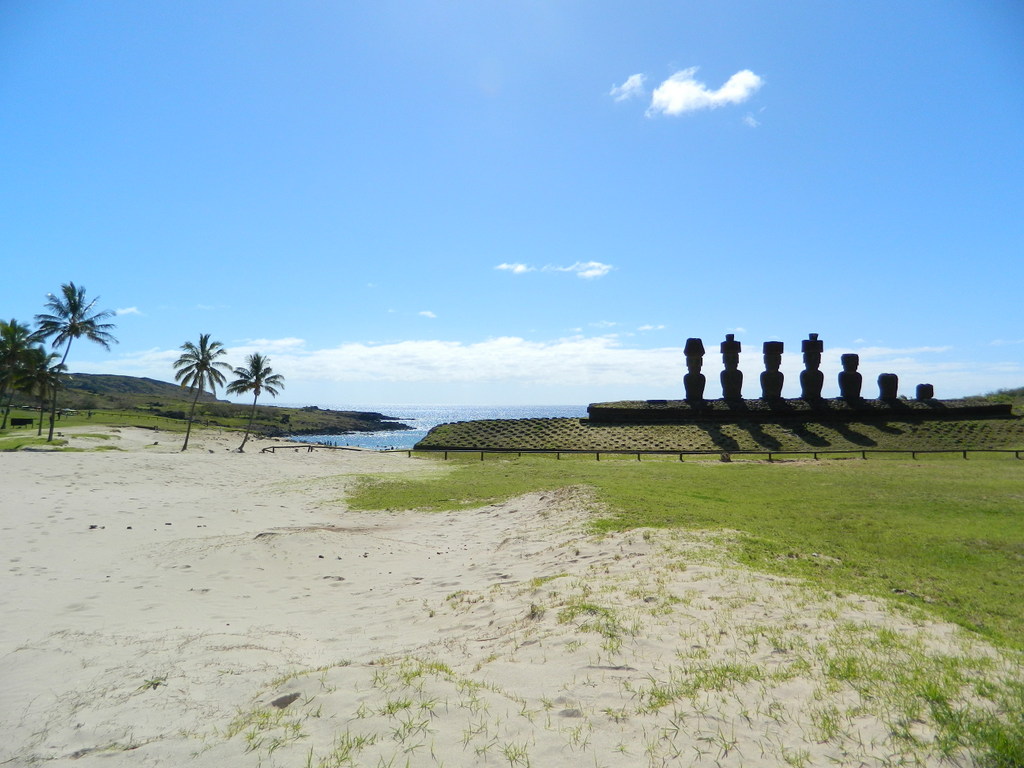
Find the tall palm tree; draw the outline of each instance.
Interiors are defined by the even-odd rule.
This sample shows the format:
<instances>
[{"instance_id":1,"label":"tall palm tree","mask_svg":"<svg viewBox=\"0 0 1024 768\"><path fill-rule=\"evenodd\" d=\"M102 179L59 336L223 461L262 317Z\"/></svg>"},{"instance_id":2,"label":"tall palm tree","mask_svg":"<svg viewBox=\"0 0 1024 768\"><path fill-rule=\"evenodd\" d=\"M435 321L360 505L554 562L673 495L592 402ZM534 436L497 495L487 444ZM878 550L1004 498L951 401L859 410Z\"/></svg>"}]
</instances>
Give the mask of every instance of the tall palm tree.
<instances>
[{"instance_id":1,"label":"tall palm tree","mask_svg":"<svg viewBox=\"0 0 1024 768\"><path fill-rule=\"evenodd\" d=\"M9 322L0 320L0 402L3 408L3 416L0 429L6 429L11 405L17 386L17 380L26 367L29 352L40 339L28 327L12 318Z\"/></svg>"},{"instance_id":2,"label":"tall palm tree","mask_svg":"<svg viewBox=\"0 0 1024 768\"><path fill-rule=\"evenodd\" d=\"M238 395L252 392L254 396L250 415L243 440L237 452L242 452L249 436L255 413L257 399L264 390L273 397L277 396L284 385L284 377L274 373L268 364L270 360L259 353L253 353L247 357L245 367L235 367L233 375L237 378L228 385L226 390L227 394Z\"/></svg>"},{"instance_id":3,"label":"tall palm tree","mask_svg":"<svg viewBox=\"0 0 1024 768\"><path fill-rule=\"evenodd\" d=\"M174 364L176 370L175 380L195 393L190 411L185 440L181 452L187 449L194 413L198 399L207 387L213 395L218 385L223 385L226 379L221 369L230 370L230 365L216 359L227 352L220 342L210 340L210 334L201 334L198 345L186 341L181 347L183 353Z\"/></svg>"},{"instance_id":4,"label":"tall palm tree","mask_svg":"<svg viewBox=\"0 0 1024 768\"><path fill-rule=\"evenodd\" d=\"M115 314L110 310L94 311L98 298L87 302L84 287L78 287L72 282L61 285L61 296L49 294L46 306L50 313L37 315L36 320L39 325L38 333L41 338L53 337L52 347L56 348L65 345L64 353L59 365L64 366L73 340L84 337L108 349L117 341L110 332L116 326L103 322ZM52 441L57 407L57 398L54 392L50 417L50 427L48 441Z\"/></svg>"}]
</instances>

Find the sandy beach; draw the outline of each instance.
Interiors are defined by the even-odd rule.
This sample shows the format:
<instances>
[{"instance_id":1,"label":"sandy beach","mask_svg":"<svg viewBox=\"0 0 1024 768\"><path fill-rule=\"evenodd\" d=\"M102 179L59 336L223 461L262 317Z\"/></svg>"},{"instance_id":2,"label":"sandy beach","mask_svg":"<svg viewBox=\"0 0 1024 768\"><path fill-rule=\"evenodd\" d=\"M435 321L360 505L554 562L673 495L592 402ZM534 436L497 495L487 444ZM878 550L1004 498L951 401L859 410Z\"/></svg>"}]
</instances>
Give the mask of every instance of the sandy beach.
<instances>
[{"instance_id":1,"label":"sandy beach","mask_svg":"<svg viewBox=\"0 0 1024 768\"><path fill-rule=\"evenodd\" d=\"M585 525L599 511L584 488L534 494L479 509L449 513L355 512L345 508L345 490L365 476L448 471L442 462L364 451L259 451L273 441L254 441L239 455L237 437L196 432L187 454L178 452L182 436L129 428L109 431L112 439L72 438L73 445L122 450L0 453L0 553L5 581L0 597L0 766L619 766L714 765L724 766L940 764L925 717L910 718L883 673L868 686L835 673L842 665L913 668L928 676L956 658L966 674L989 675L1007 661L954 628L859 596L839 597L745 570L726 560L716 536L643 530L595 538Z\"/></svg>"}]
</instances>

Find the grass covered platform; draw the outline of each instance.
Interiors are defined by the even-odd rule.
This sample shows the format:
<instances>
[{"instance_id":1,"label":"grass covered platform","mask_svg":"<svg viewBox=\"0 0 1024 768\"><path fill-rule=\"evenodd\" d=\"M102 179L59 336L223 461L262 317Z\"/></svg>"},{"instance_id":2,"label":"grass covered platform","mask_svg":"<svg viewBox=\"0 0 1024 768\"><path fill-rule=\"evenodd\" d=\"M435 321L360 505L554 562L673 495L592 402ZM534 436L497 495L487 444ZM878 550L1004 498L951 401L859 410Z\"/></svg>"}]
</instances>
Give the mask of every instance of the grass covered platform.
<instances>
[{"instance_id":1,"label":"grass covered platform","mask_svg":"<svg viewBox=\"0 0 1024 768\"><path fill-rule=\"evenodd\" d=\"M769 451L792 452L884 450L941 450L1024 449L1024 418L1007 416L1002 418L883 421L878 420L817 422L795 421L786 423L745 420L726 422L716 418L700 419L674 424L628 424L600 423L585 419L558 418L552 419L486 420L438 425L416 445L418 450L540 450L563 451L765 452Z\"/></svg>"}]
</instances>

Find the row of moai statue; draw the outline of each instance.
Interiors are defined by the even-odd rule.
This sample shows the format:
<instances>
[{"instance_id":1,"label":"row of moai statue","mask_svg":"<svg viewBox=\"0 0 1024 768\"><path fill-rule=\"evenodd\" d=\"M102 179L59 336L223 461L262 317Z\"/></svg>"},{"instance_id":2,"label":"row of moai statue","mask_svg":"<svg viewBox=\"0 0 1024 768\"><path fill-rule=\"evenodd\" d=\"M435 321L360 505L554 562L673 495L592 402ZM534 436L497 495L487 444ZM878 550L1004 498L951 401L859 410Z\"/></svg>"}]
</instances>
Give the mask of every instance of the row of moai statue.
<instances>
[{"instance_id":1,"label":"row of moai statue","mask_svg":"<svg viewBox=\"0 0 1024 768\"><path fill-rule=\"evenodd\" d=\"M801 399L809 401L820 400L824 381L824 374L819 370L823 351L823 342L815 332L802 342L804 369L800 374ZM727 400L742 400L743 372L738 368L741 344L732 333L720 345L724 368L720 375L723 398ZM780 370L784 345L782 341L768 341L763 344L764 371L760 375L762 398L766 400L778 400L782 398L784 375ZM701 338L689 338L684 348L688 372L684 377L686 400L691 403L704 401L706 378L701 372L705 351ZM859 359L858 354L845 354L840 357L843 368L838 377L841 398L852 401L861 400L862 376L858 371ZM878 376L879 400L896 400L898 396L898 375L884 372ZM918 384L916 391L917 400L929 400L935 397L932 384Z\"/></svg>"}]
</instances>

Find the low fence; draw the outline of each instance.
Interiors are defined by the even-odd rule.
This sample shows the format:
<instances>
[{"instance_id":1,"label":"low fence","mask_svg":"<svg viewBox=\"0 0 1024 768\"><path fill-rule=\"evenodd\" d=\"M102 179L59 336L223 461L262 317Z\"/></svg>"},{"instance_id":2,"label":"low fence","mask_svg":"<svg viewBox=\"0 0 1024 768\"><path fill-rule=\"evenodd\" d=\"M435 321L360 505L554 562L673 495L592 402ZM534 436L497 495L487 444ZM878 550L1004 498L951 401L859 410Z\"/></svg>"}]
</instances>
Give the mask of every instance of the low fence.
<instances>
[{"instance_id":1,"label":"low fence","mask_svg":"<svg viewBox=\"0 0 1024 768\"><path fill-rule=\"evenodd\" d=\"M920 455L943 454L961 455L963 459L968 459L969 454L1012 454L1019 460L1024 449L884 449L779 451L753 450L729 451L615 450L556 450L542 449L530 450L508 449L408 449L394 452L405 452L411 457L413 452L440 454L447 460L450 454L479 454L481 462L486 454L507 455L554 455L557 460L563 455L594 455L598 462L602 456L635 456L637 461L641 461L643 456L678 456L680 462L687 456L718 456L727 462L734 456L767 457L768 462L774 461L777 457L790 456L802 457L811 456L817 461L822 456L844 456L859 455L861 459L867 460L869 454L908 454L913 461Z\"/></svg>"},{"instance_id":2,"label":"low fence","mask_svg":"<svg viewBox=\"0 0 1024 768\"><path fill-rule=\"evenodd\" d=\"M360 451L367 450L362 448L347 446L341 446L313 443L298 445L293 443L291 444L266 446L261 449L261 453L274 453L279 450L283 451L304 452L310 453L316 450L337 450Z\"/></svg>"}]
</instances>

